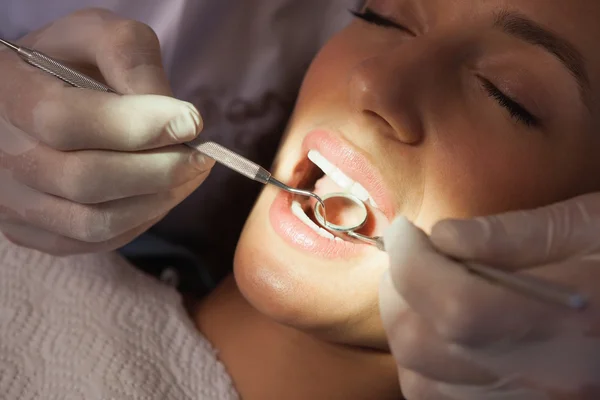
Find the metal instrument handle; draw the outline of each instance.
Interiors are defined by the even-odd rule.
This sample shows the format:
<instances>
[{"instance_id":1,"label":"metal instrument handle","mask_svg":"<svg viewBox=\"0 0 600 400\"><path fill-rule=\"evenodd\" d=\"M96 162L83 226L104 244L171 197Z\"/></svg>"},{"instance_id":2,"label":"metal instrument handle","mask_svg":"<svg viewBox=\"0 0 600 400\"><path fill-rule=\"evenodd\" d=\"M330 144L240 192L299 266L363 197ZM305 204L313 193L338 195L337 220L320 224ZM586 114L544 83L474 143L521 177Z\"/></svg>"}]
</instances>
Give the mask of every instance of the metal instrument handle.
<instances>
[{"instance_id":1,"label":"metal instrument handle","mask_svg":"<svg viewBox=\"0 0 600 400\"><path fill-rule=\"evenodd\" d=\"M455 260L463 266L468 271L483 278L492 283L498 284L506 288L511 289L527 296L551 303L557 304L574 309L584 309L588 301L586 297L578 293L544 279L526 275L512 273L495 268L480 264ZM349 236L360 240L375 246L380 250L385 251L385 245L383 237L370 237L351 231L346 233Z\"/></svg>"},{"instance_id":2,"label":"metal instrument handle","mask_svg":"<svg viewBox=\"0 0 600 400\"><path fill-rule=\"evenodd\" d=\"M113 89L85 75L63 65L59 62L47 56L36 51L30 50L32 51L24 51L25 55L24 59L29 63L38 68L54 76L75 87L89 89L111 93L116 93Z\"/></svg>"},{"instance_id":3,"label":"metal instrument handle","mask_svg":"<svg viewBox=\"0 0 600 400\"><path fill-rule=\"evenodd\" d=\"M221 145L211 141L205 141L200 137L184 144L195 149L208 156L225 166L233 170L246 177L261 183L265 184L269 183L272 174L259 165L251 161L231 150Z\"/></svg>"}]
</instances>

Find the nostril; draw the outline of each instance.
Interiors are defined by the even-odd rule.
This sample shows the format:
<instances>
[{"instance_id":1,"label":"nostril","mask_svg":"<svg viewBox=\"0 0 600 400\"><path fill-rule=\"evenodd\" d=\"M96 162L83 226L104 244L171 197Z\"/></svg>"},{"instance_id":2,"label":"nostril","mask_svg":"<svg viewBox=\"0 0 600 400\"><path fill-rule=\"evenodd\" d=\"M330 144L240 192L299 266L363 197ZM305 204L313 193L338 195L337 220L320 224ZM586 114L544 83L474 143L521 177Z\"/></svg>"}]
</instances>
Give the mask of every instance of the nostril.
<instances>
[{"instance_id":1,"label":"nostril","mask_svg":"<svg viewBox=\"0 0 600 400\"><path fill-rule=\"evenodd\" d=\"M374 120L379 121L380 124L387 129L392 130L393 130L393 127L387 120L377 113L373 111L369 110L364 110L363 112L366 117L366 118Z\"/></svg>"},{"instance_id":2,"label":"nostril","mask_svg":"<svg viewBox=\"0 0 600 400\"><path fill-rule=\"evenodd\" d=\"M403 143L413 145L418 144L422 139L422 135L420 127L412 126L398 125L393 123L377 112L369 110L363 110L362 112L364 116L371 124L376 124L376 131L377 131Z\"/></svg>"}]
</instances>

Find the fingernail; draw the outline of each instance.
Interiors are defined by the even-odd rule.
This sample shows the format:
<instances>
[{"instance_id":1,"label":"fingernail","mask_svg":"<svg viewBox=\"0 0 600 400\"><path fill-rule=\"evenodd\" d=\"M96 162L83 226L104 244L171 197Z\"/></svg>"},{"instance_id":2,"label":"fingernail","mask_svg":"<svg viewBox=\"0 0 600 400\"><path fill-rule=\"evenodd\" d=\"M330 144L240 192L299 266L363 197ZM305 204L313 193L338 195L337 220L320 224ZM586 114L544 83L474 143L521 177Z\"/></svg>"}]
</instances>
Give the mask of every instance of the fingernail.
<instances>
[{"instance_id":1,"label":"fingernail","mask_svg":"<svg viewBox=\"0 0 600 400\"><path fill-rule=\"evenodd\" d=\"M484 224L478 219L471 219L467 220L447 220L441 221L434 226L432 230L431 237L434 242L447 244L454 243L460 243L466 240L470 241L486 239L488 233Z\"/></svg>"},{"instance_id":2,"label":"fingernail","mask_svg":"<svg viewBox=\"0 0 600 400\"><path fill-rule=\"evenodd\" d=\"M397 216L392 222L385 230L384 235L384 239L386 242L390 242L394 240L393 238L398 235L402 234L406 228L412 225L410 221L404 216Z\"/></svg>"},{"instance_id":3,"label":"fingernail","mask_svg":"<svg viewBox=\"0 0 600 400\"><path fill-rule=\"evenodd\" d=\"M198 133L202 128L203 123L200 115L193 105L189 104L186 108L184 112L170 121L167 125L166 129L169 134L178 141L189 141L195 138Z\"/></svg>"},{"instance_id":4,"label":"fingernail","mask_svg":"<svg viewBox=\"0 0 600 400\"><path fill-rule=\"evenodd\" d=\"M443 220L434 225L431 231L431 235L432 239L437 239L441 240L445 242L454 240L460 236L460 221L452 220Z\"/></svg>"},{"instance_id":5,"label":"fingernail","mask_svg":"<svg viewBox=\"0 0 600 400\"><path fill-rule=\"evenodd\" d=\"M191 163L199 170L203 172L208 170L211 169L214 164L214 160L210 158L199 152L194 152L191 156Z\"/></svg>"}]
</instances>

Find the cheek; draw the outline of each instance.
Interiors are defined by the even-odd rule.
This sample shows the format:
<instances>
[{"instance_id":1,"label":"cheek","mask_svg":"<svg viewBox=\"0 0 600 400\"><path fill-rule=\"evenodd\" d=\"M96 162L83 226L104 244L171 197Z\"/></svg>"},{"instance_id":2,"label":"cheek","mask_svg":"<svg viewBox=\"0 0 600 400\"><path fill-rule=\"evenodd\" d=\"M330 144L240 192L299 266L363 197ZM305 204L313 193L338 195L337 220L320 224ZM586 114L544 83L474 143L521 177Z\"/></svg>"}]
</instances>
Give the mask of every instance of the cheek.
<instances>
[{"instance_id":1,"label":"cheek","mask_svg":"<svg viewBox=\"0 0 600 400\"><path fill-rule=\"evenodd\" d=\"M265 246L263 240L266 236L264 230L268 229L262 222L268 220L266 206L262 205L268 203L264 191L259 198L250 216L247 221L237 246L234 262L234 272L236 281L241 292L248 301L261 312L283 322L285 316L293 313L287 300L296 296L291 295L295 292L294 280L286 276L286 270L279 267L285 265L278 262L276 253L272 253L267 250L272 246Z\"/></svg>"},{"instance_id":2,"label":"cheek","mask_svg":"<svg viewBox=\"0 0 600 400\"><path fill-rule=\"evenodd\" d=\"M296 111L301 113L313 111L319 111L333 107L339 107L347 103L347 97L348 83L353 67L360 62L360 54L355 48L355 41L351 32L346 30L334 37L325 45L312 62L303 82L296 106Z\"/></svg>"},{"instance_id":3,"label":"cheek","mask_svg":"<svg viewBox=\"0 0 600 400\"><path fill-rule=\"evenodd\" d=\"M583 187L577 182L584 166L574 159L560 159L558 150L541 139L527 139L515 137L514 133L507 131L504 137L493 132L480 139L473 139L482 135L463 135L470 140L454 137L454 143L443 143L445 139L440 141L437 148L428 148L427 167L424 172L425 192L417 224L426 230L442 218L465 218L494 214L517 209L530 209L550 204L579 194Z\"/></svg>"}]
</instances>

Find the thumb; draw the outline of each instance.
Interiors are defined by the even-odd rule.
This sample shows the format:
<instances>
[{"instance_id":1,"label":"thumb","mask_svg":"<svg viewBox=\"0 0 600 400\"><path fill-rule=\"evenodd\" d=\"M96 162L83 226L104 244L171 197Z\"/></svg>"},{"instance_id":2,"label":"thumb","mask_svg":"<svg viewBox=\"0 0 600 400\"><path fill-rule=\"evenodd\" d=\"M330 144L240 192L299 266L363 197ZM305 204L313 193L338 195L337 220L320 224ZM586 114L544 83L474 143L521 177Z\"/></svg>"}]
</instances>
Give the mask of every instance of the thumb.
<instances>
[{"instance_id":1,"label":"thumb","mask_svg":"<svg viewBox=\"0 0 600 400\"><path fill-rule=\"evenodd\" d=\"M511 212L503 214L466 220L445 220L438 223L433 227L430 240L438 250L452 257L495 265L501 265L506 268L515 270L561 260L576 254L587 253L600 250L600 192L582 196L541 208Z\"/></svg>"},{"instance_id":2,"label":"thumb","mask_svg":"<svg viewBox=\"0 0 600 400\"><path fill-rule=\"evenodd\" d=\"M26 46L48 54L55 58L67 61L77 65L81 64L97 67L106 83L121 94L155 94L167 96L173 95L163 64L160 42L155 32L148 26L140 22L123 18L108 10L92 8L77 11L64 17L34 33L23 38L20 43Z\"/></svg>"}]
</instances>

